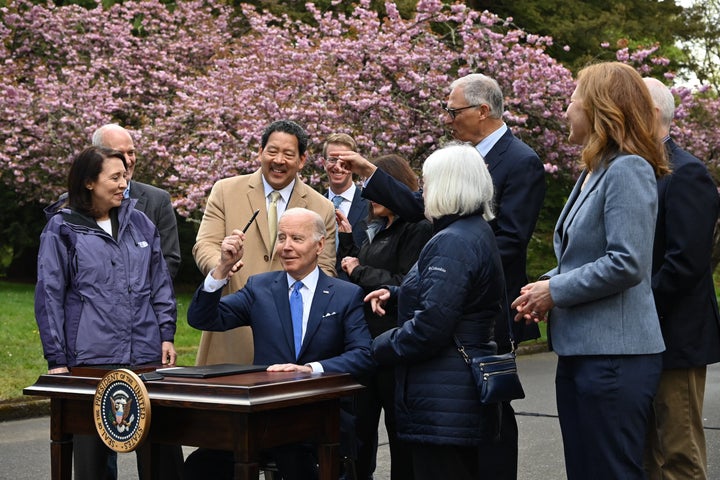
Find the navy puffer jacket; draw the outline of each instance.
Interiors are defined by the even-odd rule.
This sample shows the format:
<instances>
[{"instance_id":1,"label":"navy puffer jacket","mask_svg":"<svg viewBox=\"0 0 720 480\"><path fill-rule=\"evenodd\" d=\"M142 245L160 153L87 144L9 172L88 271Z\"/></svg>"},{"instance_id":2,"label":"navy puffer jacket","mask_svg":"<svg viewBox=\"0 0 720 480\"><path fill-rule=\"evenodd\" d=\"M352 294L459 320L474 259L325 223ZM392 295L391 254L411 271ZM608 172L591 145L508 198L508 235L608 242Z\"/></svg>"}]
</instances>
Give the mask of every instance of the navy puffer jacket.
<instances>
[{"instance_id":1,"label":"navy puffer jacket","mask_svg":"<svg viewBox=\"0 0 720 480\"><path fill-rule=\"evenodd\" d=\"M468 446L477 445L495 435L497 408L480 406L478 393L471 373L454 344L453 335L457 336L470 356L496 353L496 346L493 340L493 327L498 316L504 315L505 296L502 266L494 235L491 228L480 214L464 217L450 216L434 221L435 234L423 249L416 264L393 293L397 295L400 326L377 336L372 345L374 359L381 365L396 364L396 414L398 436L404 440L417 443Z\"/></svg>"}]
</instances>

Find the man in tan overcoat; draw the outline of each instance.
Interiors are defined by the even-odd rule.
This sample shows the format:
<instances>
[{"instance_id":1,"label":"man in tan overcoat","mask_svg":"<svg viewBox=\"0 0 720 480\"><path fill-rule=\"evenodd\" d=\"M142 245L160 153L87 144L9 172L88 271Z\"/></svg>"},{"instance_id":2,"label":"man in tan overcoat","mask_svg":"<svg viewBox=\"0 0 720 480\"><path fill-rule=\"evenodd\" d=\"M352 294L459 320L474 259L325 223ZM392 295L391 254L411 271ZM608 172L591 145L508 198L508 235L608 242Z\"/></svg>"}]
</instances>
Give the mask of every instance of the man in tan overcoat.
<instances>
[{"instance_id":1,"label":"man in tan overcoat","mask_svg":"<svg viewBox=\"0 0 720 480\"><path fill-rule=\"evenodd\" d=\"M323 218L327 230L324 249L319 259L319 266L327 275L335 276L335 248L336 222L333 204L326 198L302 182L298 176L306 161L308 137L304 129L292 121L282 120L271 123L263 132L259 154L261 168L253 173L219 180L212 188L199 229L193 251L194 258L203 275L207 275L219 262L221 242L236 229L243 229L256 210L260 212L247 230L244 245L243 268L233 274L225 288L224 294L235 292L244 286L249 276L259 273L283 269L279 259L273 255L278 219L287 208L300 207L315 211ZM252 363L254 353L250 327L240 327L226 332L203 332L197 356L197 364L237 363L246 364Z\"/></svg>"}]
</instances>

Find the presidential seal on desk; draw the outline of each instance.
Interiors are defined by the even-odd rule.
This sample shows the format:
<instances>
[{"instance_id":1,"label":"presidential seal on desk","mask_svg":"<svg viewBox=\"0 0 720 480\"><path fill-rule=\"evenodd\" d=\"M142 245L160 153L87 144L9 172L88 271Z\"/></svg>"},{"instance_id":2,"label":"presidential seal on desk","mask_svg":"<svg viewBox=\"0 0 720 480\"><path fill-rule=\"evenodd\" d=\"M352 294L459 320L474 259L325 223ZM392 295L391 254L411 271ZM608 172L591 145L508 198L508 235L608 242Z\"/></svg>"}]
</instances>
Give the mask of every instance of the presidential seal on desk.
<instances>
[{"instance_id":1,"label":"presidential seal on desk","mask_svg":"<svg viewBox=\"0 0 720 480\"><path fill-rule=\"evenodd\" d=\"M133 451L143 442L149 431L151 415L151 405L147 389L137 374L127 369L117 369L109 372L99 381L93 401L93 410L94 422L99 435L105 444L114 451L123 453Z\"/></svg>"}]
</instances>

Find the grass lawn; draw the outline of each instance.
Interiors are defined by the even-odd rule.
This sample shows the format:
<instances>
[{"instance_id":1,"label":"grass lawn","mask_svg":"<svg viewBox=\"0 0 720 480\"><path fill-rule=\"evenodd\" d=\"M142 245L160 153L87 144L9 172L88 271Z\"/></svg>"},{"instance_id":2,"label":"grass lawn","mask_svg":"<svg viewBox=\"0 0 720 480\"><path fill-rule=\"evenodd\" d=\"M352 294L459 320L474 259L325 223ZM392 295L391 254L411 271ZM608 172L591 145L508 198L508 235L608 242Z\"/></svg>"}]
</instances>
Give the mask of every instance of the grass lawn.
<instances>
[{"instance_id":1,"label":"grass lawn","mask_svg":"<svg viewBox=\"0 0 720 480\"><path fill-rule=\"evenodd\" d=\"M39 375L47 372L47 364L44 358L38 331L34 316L34 285L4 282L0 282L0 371L4 372L0 379L0 401L22 397L22 389L34 383ZM200 332L187 325L186 317L187 309L192 296L192 293L177 293L178 319L175 346L179 356L178 365L193 365L200 336Z\"/></svg>"}]
</instances>

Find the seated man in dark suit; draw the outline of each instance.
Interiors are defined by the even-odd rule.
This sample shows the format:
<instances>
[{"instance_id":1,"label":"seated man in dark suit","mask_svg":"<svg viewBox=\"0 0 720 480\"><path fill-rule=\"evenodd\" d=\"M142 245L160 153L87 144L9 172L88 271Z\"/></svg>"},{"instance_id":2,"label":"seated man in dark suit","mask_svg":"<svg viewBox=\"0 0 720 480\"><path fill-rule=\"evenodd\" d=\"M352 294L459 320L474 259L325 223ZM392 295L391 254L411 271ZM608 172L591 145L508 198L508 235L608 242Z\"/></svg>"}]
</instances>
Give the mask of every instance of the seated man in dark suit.
<instances>
[{"instance_id":1,"label":"seated man in dark suit","mask_svg":"<svg viewBox=\"0 0 720 480\"><path fill-rule=\"evenodd\" d=\"M275 254L280 258L284 271L267 272L251 276L245 286L235 293L222 297L222 288L229 278L242 267L244 234L237 229L221 243L221 258L216 268L212 270L194 296L188 311L188 323L195 328L214 331L223 331L242 326L252 326L255 351L254 364L269 364L268 371L327 372L346 372L358 377L374 368L369 351L371 339L363 313L363 290L356 285L327 276L318 267L318 258L323 251L326 231L323 219L315 212L301 208L287 209L279 220ZM284 480L306 480L318 477L313 446L291 445L273 450L268 454L275 460ZM232 453L200 449L186 460L186 479L205 478L232 478Z\"/></svg>"}]
</instances>

